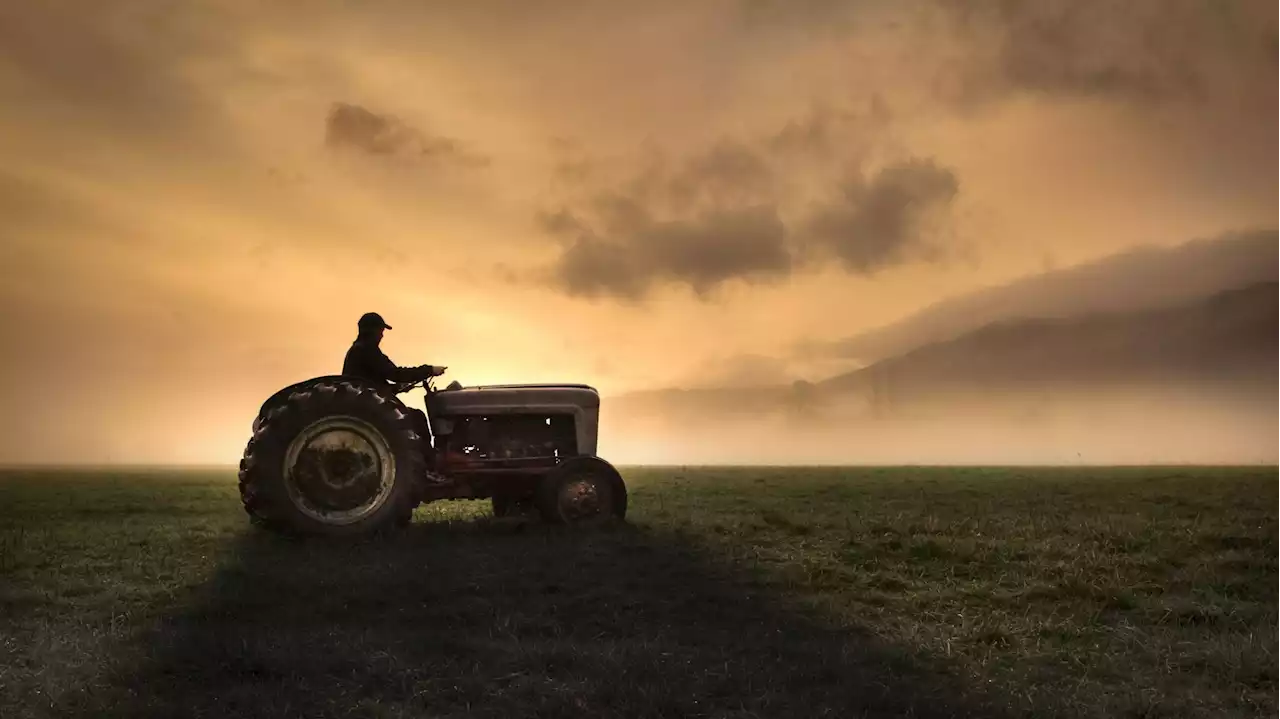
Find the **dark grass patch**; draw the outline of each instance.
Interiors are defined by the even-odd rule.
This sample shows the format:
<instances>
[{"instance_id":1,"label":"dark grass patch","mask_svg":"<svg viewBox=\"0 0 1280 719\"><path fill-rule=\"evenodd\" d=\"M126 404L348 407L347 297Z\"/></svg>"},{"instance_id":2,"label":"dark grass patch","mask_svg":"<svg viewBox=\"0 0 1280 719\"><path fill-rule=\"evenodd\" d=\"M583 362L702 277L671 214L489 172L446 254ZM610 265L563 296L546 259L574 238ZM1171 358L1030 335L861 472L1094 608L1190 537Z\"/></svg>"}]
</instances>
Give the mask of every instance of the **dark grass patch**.
<instances>
[{"instance_id":1,"label":"dark grass patch","mask_svg":"<svg viewBox=\"0 0 1280 719\"><path fill-rule=\"evenodd\" d=\"M631 526L586 533L490 519L486 503L446 503L420 508L414 526L397 538L363 542L287 541L246 527L230 474L9 474L0 486L0 716L705 716L728 717L909 716L1269 716L1276 711L1276 475L1274 470L1005 470L957 469L869 469L633 470L625 473L633 489Z\"/></svg>"}]
</instances>

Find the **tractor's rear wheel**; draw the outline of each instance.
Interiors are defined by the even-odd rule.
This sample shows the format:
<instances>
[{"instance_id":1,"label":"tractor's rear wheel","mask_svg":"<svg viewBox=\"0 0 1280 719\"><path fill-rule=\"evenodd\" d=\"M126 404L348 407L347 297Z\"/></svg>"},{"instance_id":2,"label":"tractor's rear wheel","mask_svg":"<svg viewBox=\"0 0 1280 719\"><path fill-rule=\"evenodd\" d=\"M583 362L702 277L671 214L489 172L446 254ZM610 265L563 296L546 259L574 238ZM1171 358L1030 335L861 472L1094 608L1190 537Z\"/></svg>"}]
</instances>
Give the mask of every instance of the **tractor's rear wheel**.
<instances>
[{"instance_id":1,"label":"tractor's rear wheel","mask_svg":"<svg viewBox=\"0 0 1280 719\"><path fill-rule=\"evenodd\" d=\"M413 414L393 396L361 383L327 379L295 390L281 403L259 417L241 463L240 490L243 506L254 521L276 530L333 536L363 535L408 525L419 498L419 484L427 473L422 437L418 432Z\"/></svg>"},{"instance_id":2,"label":"tractor's rear wheel","mask_svg":"<svg viewBox=\"0 0 1280 719\"><path fill-rule=\"evenodd\" d=\"M625 484L617 470L605 461L595 457L582 457L568 460L544 477L538 486L534 499L540 514L548 523L561 524L594 525L624 519L628 498Z\"/></svg>"}]
</instances>

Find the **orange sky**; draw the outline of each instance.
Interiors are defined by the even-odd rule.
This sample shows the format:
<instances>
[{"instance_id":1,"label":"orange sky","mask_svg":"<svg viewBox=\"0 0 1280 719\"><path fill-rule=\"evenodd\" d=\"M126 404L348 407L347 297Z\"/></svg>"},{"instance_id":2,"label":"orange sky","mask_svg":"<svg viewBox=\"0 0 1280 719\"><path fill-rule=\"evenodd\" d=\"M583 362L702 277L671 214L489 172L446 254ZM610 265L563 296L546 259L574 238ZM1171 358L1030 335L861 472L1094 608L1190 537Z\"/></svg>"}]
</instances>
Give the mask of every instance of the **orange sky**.
<instances>
[{"instance_id":1,"label":"orange sky","mask_svg":"<svg viewBox=\"0 0 1280 719\"><path fill-rule=\"evenodd\" d=\"M682 383L739 368L783 378L820 378L843 367L790 355L797 342L834 339L889 322L942 297L1146 243L1169 244L1236 229L1276 226L1276 9L1272 3L1162 0L999 3L782 0L630 3L412 2L49 2L0 5L0 299L7 347L0 368L0 461L235 461L259 401L284 383L337 370L360 313L377 309L395 326L383 347L400 364L445 363L460 382L585 380L609 392ZM390 134L360 129L361 116L388 123Z\"/></svg>"}]
</instances>

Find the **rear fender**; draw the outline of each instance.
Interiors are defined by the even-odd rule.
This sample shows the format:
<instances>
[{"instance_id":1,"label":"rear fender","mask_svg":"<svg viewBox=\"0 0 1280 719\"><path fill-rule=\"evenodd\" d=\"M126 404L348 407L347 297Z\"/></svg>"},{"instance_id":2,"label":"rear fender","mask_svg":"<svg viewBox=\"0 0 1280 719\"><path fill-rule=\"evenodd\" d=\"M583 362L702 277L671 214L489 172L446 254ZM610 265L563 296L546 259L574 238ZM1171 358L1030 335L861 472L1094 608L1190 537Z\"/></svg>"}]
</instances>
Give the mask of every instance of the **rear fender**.
<instances>
[{"instance_id":1,"label":"rear fender","mask_svg":"<svg viewBox=\"0 0 1280 719\"><path fill-rule=\"evenodd\" d=\"M319 383L344 381L357 385L372 386L376 389L380 389L376 384L356 377L341 375L327 375L315 377L284 387L269 397L260 407L257 417L261 418L272 408L284 403L293 392L306 389ZM404 405L393 392L387 392L388 397L397 404Z\"/></svg>"}]
</instances>

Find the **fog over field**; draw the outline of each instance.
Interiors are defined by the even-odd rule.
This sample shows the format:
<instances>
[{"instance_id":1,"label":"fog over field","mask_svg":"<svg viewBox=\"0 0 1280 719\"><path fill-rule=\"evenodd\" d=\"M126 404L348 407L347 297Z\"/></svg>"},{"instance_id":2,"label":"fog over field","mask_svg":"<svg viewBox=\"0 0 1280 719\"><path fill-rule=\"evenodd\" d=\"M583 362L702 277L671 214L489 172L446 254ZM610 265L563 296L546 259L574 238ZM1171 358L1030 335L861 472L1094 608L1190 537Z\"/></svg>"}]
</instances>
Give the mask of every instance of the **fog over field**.
<instances>
[{"instance_id":1,"label":"fog over field","mask_svg":"<svg viewBox=\"0 0 1280 719\"><path fill-rule=\"evenodd\" d=\"M1073 392L1068 396L1009 397L1001 408L983 398L957 399L944 409L896 418L869 418L860 406L834 407L828 416L804 419L781 411L749 416L692 411L642 418L616 417L606 422L601 441L621 463L642 462L671 465L759 464L872 465L941 465L1276 464L1277 425L1274 400L1234 400L1157 391Z\"/></svg>"},{"instance_id":2,"label":"fog over field","mask_svg":"<svg viewBox=\"0 0 1280 719\"><path fill-rule=\"evenodd\" d=\"M844 353L878 344L900 351L847 373L814 382L799 379L785 385L769 375L707 378L704 388L633 393L606 405L604 441L616 444L622 454L664 463L899 463L943 464L1274 463L1277 459L1277 239L1275 233L1259 233L1244 238L1192 243L1168 251L1128 254L938 303L903 322L806 352Z\"/></svg>"},{"instance_id":3,"label":"fog over field","mask_svg":"<svg viewBox=\"0 0 1280 719\"><path fill-rule=\"evenodd\" d=\"M1275 3L1185 0L976 2L790 1L479 3L155 3L125 2L16 2L0 5L0 158L0 463L236 463L261 400L289 383L338 371L360 314L377 310L394 326L383 347L399 365L439 364L461 383L589 382L606 396L601 452L624 462L1275 461L1277 14ZM702 401L667 391L711 389Z\"/></svg>"}]
</instances>

